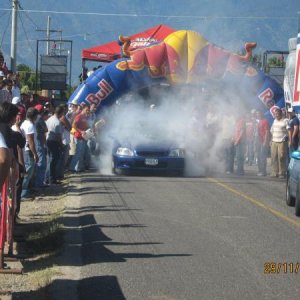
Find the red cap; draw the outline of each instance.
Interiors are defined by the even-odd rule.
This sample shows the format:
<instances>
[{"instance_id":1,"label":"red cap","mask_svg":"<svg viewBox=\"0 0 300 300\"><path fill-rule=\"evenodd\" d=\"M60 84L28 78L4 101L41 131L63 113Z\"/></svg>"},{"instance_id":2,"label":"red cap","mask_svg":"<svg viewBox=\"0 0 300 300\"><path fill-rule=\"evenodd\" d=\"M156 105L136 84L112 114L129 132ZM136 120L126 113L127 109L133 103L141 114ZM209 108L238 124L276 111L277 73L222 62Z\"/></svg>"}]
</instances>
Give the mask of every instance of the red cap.
<instances>
[{"instance_id":1,"label":"red cap","mask_svg":"<svg viewBox=\"0 0 300 300\"><path fill-rule=\"evenodd\" d=\"M39 104L35 105L34 108L40 113L41 111L42 113L44 109L43 105Z\"/></svg>"},{"instance_id":2,"label":"red cap","mask_svg":"<svg viewBox=\"0 0 300 300\"><path fill-rule=\"evenodd\" d=\"M18 114L22 117L20 118L25 119L26 113L26 111L24 107L22 106L18 106L19 113Z\"/></svg>"}]
</instances>

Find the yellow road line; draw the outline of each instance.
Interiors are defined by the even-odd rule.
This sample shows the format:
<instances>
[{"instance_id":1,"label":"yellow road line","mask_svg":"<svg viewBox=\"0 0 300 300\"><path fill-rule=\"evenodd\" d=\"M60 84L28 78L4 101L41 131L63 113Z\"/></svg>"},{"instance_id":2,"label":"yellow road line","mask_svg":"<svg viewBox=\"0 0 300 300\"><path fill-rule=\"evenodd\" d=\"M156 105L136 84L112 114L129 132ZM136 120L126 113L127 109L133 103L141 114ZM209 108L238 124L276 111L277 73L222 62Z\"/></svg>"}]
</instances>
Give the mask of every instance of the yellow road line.
<instances>
[{"instance_id":1,"label":"yellow road line","mask_svg":"<svg viewBox=\"0 0 300 300\"><path fill-rule=\"evenodd\" d=\"M280 212L274 209L269 206L264 204L258 200L239 191L233 188L226 184L222 183L216 179L214 178L208 178L208 180L218 185L219 185L225 189L243 198L257 206L262 208L268 211L274 215L297 227L300 228L300 222L295 220Z\"/></svg>"}]
</instances>

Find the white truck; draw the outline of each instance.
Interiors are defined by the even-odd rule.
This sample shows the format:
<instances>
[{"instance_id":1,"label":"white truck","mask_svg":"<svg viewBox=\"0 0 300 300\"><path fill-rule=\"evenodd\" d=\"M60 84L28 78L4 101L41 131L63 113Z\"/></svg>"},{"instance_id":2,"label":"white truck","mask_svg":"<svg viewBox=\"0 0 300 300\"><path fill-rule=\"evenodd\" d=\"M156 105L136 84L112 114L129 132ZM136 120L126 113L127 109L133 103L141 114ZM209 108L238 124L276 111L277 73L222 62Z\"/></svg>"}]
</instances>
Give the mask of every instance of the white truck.
<instances>
[{"instance_id":1,"label":"white truck","mask_svg":"<svg viewBox=\"0 0 300 300\"><path fill-rule=\"evenodd\" d=\"M299 117L300 111L300 33L299 31L297 38L290 38L288 42L289 50L289 54L287 58L285 71L284 82L284 96L287 109L292 106Z\"/></svg>"}]
</instances>

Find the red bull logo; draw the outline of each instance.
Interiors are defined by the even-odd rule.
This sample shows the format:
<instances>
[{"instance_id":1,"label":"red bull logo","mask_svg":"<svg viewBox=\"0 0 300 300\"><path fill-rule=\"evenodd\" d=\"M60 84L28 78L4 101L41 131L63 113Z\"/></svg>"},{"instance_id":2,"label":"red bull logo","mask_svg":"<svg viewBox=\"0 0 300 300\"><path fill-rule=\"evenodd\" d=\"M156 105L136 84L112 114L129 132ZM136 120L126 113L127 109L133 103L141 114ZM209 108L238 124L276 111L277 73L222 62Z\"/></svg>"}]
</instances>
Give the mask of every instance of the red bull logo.
<instances>
[{"instance_id":1,"label":"red bull logo","mask_svg":"<svg viewBox=\"0 0 300 300\"><path fill-rule=\"evenodd\" d=\"M268 103L273 100L274 95L273 91L269 88L268 88L263 91L263 92L258 95L258 98L262 101L264 105L268 106Z\"/></svg>"},{"instance_id":2,"label":"red bull logo","mask_svg":"<svg viewBox=\"0 0 300 300\"><path fill-rule=\"evenodd\" d=\"M113 91L113 89L109 83L104 79L102 79L98 84L99 88L100 88L98 92L94 94L92 94L92 93L87 96L85 100L89 103L91 104L95 104L96 106L100 105L102 101L110 95Z\"/></svg>"}]
</instances>

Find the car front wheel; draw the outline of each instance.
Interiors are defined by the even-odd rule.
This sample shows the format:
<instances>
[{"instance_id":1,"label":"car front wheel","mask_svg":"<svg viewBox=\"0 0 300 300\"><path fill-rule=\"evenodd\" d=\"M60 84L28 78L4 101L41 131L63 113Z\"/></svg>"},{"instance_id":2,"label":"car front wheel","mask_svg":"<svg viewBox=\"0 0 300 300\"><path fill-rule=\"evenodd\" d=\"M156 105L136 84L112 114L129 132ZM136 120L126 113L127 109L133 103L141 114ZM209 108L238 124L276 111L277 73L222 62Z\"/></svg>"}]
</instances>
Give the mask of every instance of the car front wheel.
<instances>
[{"instance_id":1,"label":"car front wheel","mask_svg":"<svg viewBox=\"0 0 300 300\"><path fill-rule=\"evenodd\" d=\"M291 196L290 191L290 183L289 178L287 178L286 191L286 202L288 206L295 206L295 198Z\"/></svg>"}]
</instances>

